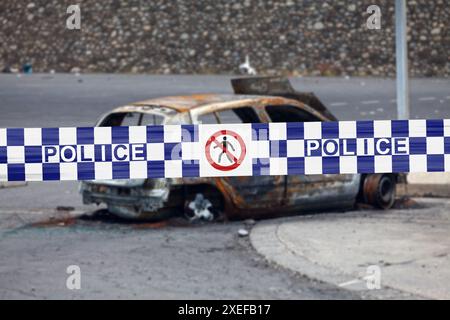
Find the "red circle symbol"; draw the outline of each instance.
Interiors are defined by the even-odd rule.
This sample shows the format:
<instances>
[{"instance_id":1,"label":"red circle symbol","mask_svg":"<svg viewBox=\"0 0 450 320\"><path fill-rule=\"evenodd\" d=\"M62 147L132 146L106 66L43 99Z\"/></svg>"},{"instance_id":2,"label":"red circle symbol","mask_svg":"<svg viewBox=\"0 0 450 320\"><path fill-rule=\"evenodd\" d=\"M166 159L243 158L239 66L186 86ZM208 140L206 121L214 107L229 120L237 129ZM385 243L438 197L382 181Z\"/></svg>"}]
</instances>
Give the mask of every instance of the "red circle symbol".
<instances>
[{"instance_id":1,"label":"red circle symbol","mask_svg":"<svg viewBox=\"0 0 450 320\"><path fill-rule=\"evenodd\" d=\"M225 171L229 171L235 169L240 166L244 159L246 154L246 147L244 141L240 135L233 131L229 130L220 130L213 134L208 140L205 147L205 151L206 157L211 166L218 170ZM229 148L223 145L223 142L218 141L218 136L232 137L237 140L240 146L241 151L239 157L236 157ZM226 158L231 159L232 164L228 165L222 165L212 159L211 154L211 145L214 145L215 149L217 147L221 149L222 153L226 155Z\"/></svg>"}]
</instances>

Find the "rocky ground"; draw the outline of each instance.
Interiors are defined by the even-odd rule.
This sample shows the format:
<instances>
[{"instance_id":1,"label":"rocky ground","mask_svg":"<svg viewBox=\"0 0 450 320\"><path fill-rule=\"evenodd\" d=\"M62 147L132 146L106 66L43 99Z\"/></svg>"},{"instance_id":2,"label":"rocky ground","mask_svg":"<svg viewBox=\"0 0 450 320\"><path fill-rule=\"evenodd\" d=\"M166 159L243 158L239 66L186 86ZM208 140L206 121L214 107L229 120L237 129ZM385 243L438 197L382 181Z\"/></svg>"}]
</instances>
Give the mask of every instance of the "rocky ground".
<instances>
[{"instance_id":1,"label":"rocky ground","mask_svg":"<svg viewBox=\"0 0 450 320\"><path fill-rule=\"evenodd\" d=\"M337 1L286 0L274 1L249 0L239 1L217 0L180 1L108 0L101 1L89 0L79 1L81 9L81 30L66 30L67 8L74 1L64 0L19 0L0 2L0 66L20 66L29 61L36 71L62 71L79 70L87 72L180 73L206 74L235 72L248 54L252 65L262 74L319 75L361 75L392 76L395 72L394 2L389 0ZM408 4L410 61L411 76L450 76L450 32L448 26L450 15L450 6L447 1L410 0ZM366 11L371 4L379 5L382 15L381 30L368 30L366 24L369 15Z\"/></svg>"}]
</instances>

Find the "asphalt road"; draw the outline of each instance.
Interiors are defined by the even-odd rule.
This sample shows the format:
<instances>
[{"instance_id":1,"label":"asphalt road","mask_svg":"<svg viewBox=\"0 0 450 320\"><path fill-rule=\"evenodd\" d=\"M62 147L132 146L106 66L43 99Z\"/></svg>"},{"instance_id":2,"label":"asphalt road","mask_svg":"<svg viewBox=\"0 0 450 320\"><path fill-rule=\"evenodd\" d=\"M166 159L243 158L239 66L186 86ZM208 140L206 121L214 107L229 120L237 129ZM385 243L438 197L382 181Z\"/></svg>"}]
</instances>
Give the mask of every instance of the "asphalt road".
<instances>
[{"instance_id":1,"label":"asphalt road","mask_svg":"<svg viewBox=\"0 0 450 320\"><path fill-rule=\"evenodd\" d=\"M50 182L46 183L31 183L24 187L0 189L0 290L0 298L253 298L331 298L402 297L398 293L382 290L375 293L363 292L351 292L300 277L266 263L251 249L248 240L237 237L237 230L243 226L239 222L224 224L215 223L196 226L183 225L164 227L126 225L101 221L76 221L67 225L55 225L48 227L36 227L28 224L39 215L43 219L48 218L56 206L72 206L82 211L93 209L82 206L75 182ZM91 126L101 114L117 106L155 96L209 92L230 93L229 76L138 76L116 75L37 75L32 76L0 75L0 127ZM326 79L303 78L292 80L297 89L315 92L340 119L389 119L394 117L395 105L391 100L395 98L393 81L378 79ZM449 80L412 80L412 116L424 118L450 117ZM82 290L69 291L65 286L67 265L79 264L82 274Z\"/></svg>"},{"instance_id":2,"label":"asphalt road","mask_svg":"<svg viewBox=\"0 0 450 320\"><path fill-rule=\"evenodd\" d=\"M46 227L31 227L0 230L0 249L2 253L0 264L0 299L22 298L65 299L128 299L267 299L360 298L357 294L299 277L282 269L278 270L270 266L250 248L247 239L238 238L237 233L240 223L216 224L155 228L144 225L126 225L106 222L78 221L75 225ZM78 265L81 270L81 290L66 289L66 268L70 265Z\"/></svg>"},{"instance_id":3,"label":"asphalt road","mask_svg":"<svg viewBox=\"0 0 450 320\"><path fill-rule=\"evenodd\" d=\"M132 75L82 75L78 77L68 74L59 74L53 75L37 74L29 76L21 76L0 74L0 127L26 127L92 125L101 114L115 107L136 101L159 96L199 93L232 93L229 81L232 76L154 76ZM341 120L384 119L392 119L396 116L395 92L395 81L390 79L332 78L295 78L291 80L295 88L302 91L313 91L331 110ZM411 81L411 118L450 118L450 79L416 79Z\"/></svg>"},{"instance_id":4,"label":"asphalt road","mask_svg":"<svg viewBox=\"0 0 450 320\"><path fill-rule=\"evenodd\" d=\"M98 219L78 219L48 220L45 213L10 213L4 214L0 213L0 251L2 255L0 262L0 299L293 299L347 299L414 298L414 296L390 289L350 291L304 277L268 262L252 248L249 239L238 237L238 230L246 226L240 222L190 224L180 218L163 223L143 224L129 224L106 218ZM81 275L81 289L71 291L65 286L68 278L67 268L73 265L79 266ZM47 223L32 224L36 221Z\"/></svg>"}]
</instances>

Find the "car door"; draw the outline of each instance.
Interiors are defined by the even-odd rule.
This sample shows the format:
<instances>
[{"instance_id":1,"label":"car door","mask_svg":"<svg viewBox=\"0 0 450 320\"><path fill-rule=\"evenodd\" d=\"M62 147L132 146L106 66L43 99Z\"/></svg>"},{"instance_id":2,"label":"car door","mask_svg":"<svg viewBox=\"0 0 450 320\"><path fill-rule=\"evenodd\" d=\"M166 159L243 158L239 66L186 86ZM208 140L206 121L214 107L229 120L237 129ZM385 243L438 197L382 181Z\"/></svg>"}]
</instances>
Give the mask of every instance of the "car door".
<instances>
[{"instance_id":1,"label":"car door","mask_svg":"<svg viewBox=\"0 0 450 320\"><path fill-rule=\"evenodd\" d=\"M243 209L259 209L263 211L267 211L278 208L282 203L284 197L285 185L285 179L281 176L242 176L238 177L228 177L216 178L216 183L221 185L222 189L226 189L231 201L233 202L236 208ZM199 123L204 123L211 124L216 123L225 124L248 123L258 123L262 121L251 104L246 106L238 106L225 109L221 109L198 115L197 119Z\"/></svg>"},{"instance_id":2,"label":"car door","mask_svg":"<svg viewBox=\"0 0 450 320\"><path fill-rule=\"evenodd\" d=\"M284 204L289 207L293 207L306 210L345 206L353 204L359 189L359 175L349 174L318 174L316 175L289 175L285 176L286 181L285 186L286 186ZM322 121L317 115L304 108L299 105L278 104L269 104L264 106L265 110L272 122L299 122Z\"/></svg>"}]
</instances>

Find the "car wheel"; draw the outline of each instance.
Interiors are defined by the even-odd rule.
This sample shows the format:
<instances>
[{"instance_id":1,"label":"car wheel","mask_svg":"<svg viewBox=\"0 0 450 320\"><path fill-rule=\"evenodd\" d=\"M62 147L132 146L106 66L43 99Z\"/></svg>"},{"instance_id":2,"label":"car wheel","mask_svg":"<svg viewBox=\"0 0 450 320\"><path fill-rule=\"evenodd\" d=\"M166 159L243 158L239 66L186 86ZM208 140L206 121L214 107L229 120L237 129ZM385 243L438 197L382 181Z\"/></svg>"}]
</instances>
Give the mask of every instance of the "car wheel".
<instances>
[{"instance_id":1,"label":"car wheel","mask_svg":"<svg viewBox=\"0 0 450 320\"><path fill-rule=\"evenodd\" d=\"M388 209L392 207L395 201L396 193L396 180L394 175L390 174L374 174L372 175L368 175L364 181L363 189L364 199L366 203L378 208L383 209Z\"/></svg>"},{"instance_id":2,"label":"car wheel","mask_svg":"<svg viewBox=\"0 0 450 320\"><path fill-rule=\"evenodd\" d=\"M216 210L211 202L202 195L204 194L197 193L194 199L189 200L185 201L184 210L185 217L189 220L192 221L200 219L211 221L215 218L217 214L217 210Z\"/></svg>"}]
</instances>

